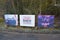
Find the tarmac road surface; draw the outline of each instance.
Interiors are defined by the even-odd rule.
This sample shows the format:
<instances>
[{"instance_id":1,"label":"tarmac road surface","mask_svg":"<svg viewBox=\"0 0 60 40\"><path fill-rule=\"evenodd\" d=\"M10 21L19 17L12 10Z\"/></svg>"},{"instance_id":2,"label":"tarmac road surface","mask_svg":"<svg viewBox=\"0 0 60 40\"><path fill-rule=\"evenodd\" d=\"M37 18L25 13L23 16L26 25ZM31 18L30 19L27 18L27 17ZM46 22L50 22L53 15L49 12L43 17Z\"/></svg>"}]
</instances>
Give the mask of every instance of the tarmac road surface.
<instances>
[{"instance_id":1,"label":"tarmac road surface","mask_svg":"<svg viewBox=\"0 0 60 40\"><path fill-rule=\"evenodd\" d=\"M60 34L45 34L33 33L23 33L11 32L0 32L0 40L60 40Z\"/></svg>"}]
</instances>

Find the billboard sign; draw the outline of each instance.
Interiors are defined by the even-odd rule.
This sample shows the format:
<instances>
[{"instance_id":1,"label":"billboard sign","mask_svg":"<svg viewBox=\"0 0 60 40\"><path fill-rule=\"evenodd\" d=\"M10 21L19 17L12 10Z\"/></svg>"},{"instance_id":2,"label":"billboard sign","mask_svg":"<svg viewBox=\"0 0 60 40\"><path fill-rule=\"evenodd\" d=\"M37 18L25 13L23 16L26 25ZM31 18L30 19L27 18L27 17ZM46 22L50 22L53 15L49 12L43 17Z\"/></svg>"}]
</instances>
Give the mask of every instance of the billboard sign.
<instances>
[{"instance_id":1,"label":"billboard sign","mask_svg":"<svg viewBox=\"0 0 60 40\"><path fill-rule=\"evenodd\" d=\"M38 27L52 27L54 23L54 15L38 15Z\"/></svg>"},{"instance_id":2,"label":"billboard sign","mask_svg":"<svg viewBox=\"0 0 60 40\"><path fill-rule=\"evenodd\" d=\"M35 15L20 15L20 26L25 26L34 27L35 25Z\"/></svg>"},{"instance_id":3,"label":"billboard sign","mask_svg":"<svg viewBox=\"0 0 60 40\"><path fill-rule=\"evenodd\" d=\"M12 14L5 14L4 17L5 17L5 21L6 25L17 26L18 24L18 15L14 14L16 15Z\"/></svg>"}]
</instances>

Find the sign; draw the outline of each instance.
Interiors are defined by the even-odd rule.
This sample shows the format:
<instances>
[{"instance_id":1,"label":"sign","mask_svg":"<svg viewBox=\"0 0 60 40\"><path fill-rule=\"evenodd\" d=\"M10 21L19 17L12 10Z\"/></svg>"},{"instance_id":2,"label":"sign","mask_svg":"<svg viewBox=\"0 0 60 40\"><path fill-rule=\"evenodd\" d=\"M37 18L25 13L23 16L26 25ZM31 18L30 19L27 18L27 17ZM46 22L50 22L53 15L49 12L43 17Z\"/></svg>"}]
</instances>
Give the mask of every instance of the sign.
<instances>
[{"instance_id":1,"label":"sign","mask_svg":"<svg viewBox=\"0 0 60 40\"><path fill-rule=\"evenodd\" d=\"M52 27L54 23L54 15L38 15L38 27Z\"/></svg>"},{"instance_id":2,"label":"sign","mask_svg":"<svg viewBox=\"0 0 60 40\"><path fill-rule=\"evenodd\" d=\"M14 14L16 15L10 14L6 14L4 15L5 19L5 23L8 25L13 26L17 26L18 24L18 15Z\"/></svg>"},{"instance_id":3,"label":"sign","mask_svg":"<svg viewBox=\"0 0 60 40\"><path fill-rule=\"evenodd\" d=\"M35 15L20 15L20 26L25 26L34 27L35 25Z\"/></svg>"}]
</instances>

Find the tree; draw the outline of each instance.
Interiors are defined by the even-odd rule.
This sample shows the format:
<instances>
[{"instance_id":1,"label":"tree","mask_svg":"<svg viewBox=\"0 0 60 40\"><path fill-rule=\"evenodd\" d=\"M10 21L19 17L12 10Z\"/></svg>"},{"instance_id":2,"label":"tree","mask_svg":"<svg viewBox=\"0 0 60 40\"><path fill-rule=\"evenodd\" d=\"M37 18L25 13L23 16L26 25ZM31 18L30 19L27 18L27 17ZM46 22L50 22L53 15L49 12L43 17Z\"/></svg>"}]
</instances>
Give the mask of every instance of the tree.
<instances>
[{"instance_id":1,"label":"tree","mask_svg":"<svg viewBox=\"0 0 60 40\"><path fill-rule=\"evenodd\" d=\"M57 13L60 13L60 11L57 11L57 9L60 9L59 7L55 7L54 4L54 0L6 0L7 4L6 2L7 5L6 6L7 12L11 13L24 14L40 14L38 13L45 14L54 14L54 12L56 16Z\"/></svg>"}]
</instances>

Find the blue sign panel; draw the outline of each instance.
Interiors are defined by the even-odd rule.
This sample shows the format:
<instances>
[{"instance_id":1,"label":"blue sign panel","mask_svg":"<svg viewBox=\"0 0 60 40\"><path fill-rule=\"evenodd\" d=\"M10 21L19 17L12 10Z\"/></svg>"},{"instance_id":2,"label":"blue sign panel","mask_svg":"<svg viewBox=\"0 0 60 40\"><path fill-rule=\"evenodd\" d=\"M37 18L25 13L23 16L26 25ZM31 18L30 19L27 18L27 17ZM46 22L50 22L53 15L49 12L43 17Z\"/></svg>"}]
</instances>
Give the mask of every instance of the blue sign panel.
<instances>
[{"instance_id":1,"label":"blue sign panel","mask_svg":"<svg viewBox=\"0 0 60 40\"><path fill-rule=\"evenodd\" d=\"M38 27L52 27L54 23L54 15L38 15Z\"/></svg>"},{"instance_id":2,"label":"blue sign panel","mask_svg":"<svg viewBox=\"0 0 60 40\"><path fill-rule=\"evenodd\" d=\"M16 20L14 19L6 19L5 22L7 25L16 25Z\"/></svg>"},{"instance_id":3,"label":"blue sign panel","mask_svg":"<svg viewBox=\"0 0 60 40\"><path fill-rule=\"evenodd\" d=\"M17 21L18 23L18 16L16 15L5 15L5 21L6 25L10 25L13 26L18 25Z\"/></svg>"}]
</instances>

